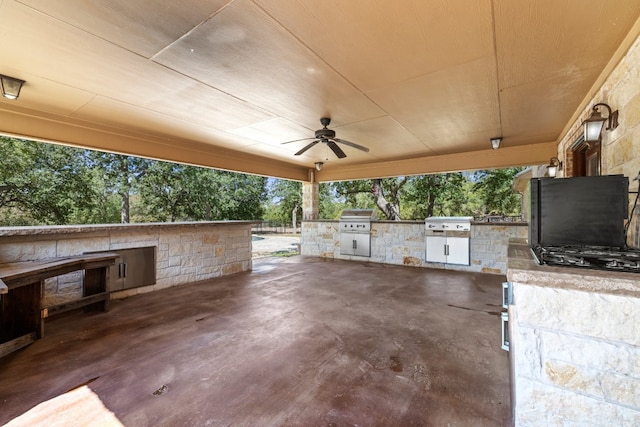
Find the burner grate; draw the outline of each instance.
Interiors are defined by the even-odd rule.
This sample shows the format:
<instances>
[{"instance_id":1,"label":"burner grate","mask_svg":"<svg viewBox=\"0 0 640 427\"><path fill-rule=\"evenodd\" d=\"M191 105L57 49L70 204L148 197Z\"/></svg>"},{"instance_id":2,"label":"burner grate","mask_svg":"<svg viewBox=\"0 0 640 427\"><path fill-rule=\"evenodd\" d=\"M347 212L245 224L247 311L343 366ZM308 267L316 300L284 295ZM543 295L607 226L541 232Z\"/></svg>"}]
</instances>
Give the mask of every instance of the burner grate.
<instances>
[{"instance_id":1,"label":"burner grate","mask_svg":"<svg viewBox=\"0 0 640 427\"><path fill-rule=\"evenodd\" d=\"M531 248L534 255L538 263L541 264L614 271L633 272L640 272L640 250L628 248L625 249L621 248L594 246L549 246L537 245Z\"/></svg>"}]
</instances>

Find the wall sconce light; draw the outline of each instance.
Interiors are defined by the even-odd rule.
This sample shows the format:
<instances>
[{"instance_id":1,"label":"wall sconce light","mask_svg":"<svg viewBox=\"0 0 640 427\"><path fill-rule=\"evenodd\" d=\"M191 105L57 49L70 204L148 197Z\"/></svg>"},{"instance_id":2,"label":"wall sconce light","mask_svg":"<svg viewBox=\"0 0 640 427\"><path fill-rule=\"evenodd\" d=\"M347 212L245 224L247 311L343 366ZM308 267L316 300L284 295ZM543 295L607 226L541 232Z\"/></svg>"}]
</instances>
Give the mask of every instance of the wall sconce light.
<instances>
[{"instance_id":1,"label":"wall sconce light","mask_svg":"<svg viewBox=\"0 0 640 427\"><path fill-rule=\"evenodd\" d=\"M315 168L318 172L319 171L321 170L323 166L323 162L315 162Z\"/></svg>"},{"instance_id":2,"label":"wall sconce light","mask_svg":"<svg viewBox=\"0 0 640 427\"><path fill-rule=\"evenodd\" d=\"M2 91L2 96L8 99L14 100L18 98L20 93L21 88L25 81L20 79L15 78L0 74L0 84Z\"/></svg>"},{"instance_id":3,"label":"wall sconce light","mask_svg":"<svg viewBox=\"0 0 640 427\"><path fill-rule=\"evenodd\" d=\"M501 144L502 137L495 137L490 139L492 149L496 150L497 149L500 147L500 142Z\"/></svg>"},{"instance_id":4,"label":"wall sconce light","mask_svg":"<svg viewBox=\"0 0 640 427\"><path fill-rule=\"evenodd\" d=\"M547 166L548 172L549 177L555 178L557 174L558 171L562 170L562 161L561 161L556 157L552 157L551 159L550 157L550 162Z\"/></svg>"},{"instance_id":5,"label":"wall sconce light","mask_svg":"<svg viewBox=\"0 0 640 427\"><path fill-rule=\"evenodd\" d=\"M612 130L618 127L618 110L612 112L611 108L606 103L596 103L593 107L590 117L583 122L584 128L584 140L588 142L595 142L599 141L604 123L607 122L606 130ZM608 117L602 117L601 113L599 112L598 107L604 107L608 112Z\"/></svg>"}]
</instances>

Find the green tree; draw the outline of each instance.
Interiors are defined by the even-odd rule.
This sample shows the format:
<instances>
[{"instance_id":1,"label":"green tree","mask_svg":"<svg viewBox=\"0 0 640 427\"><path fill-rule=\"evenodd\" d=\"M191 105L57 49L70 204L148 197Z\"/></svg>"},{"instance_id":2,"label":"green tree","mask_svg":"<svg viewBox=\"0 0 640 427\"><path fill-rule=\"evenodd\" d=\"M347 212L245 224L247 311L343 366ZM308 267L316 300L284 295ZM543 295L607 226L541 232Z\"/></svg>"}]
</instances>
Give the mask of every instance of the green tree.
<instances>
[{"instance_id":1,"label":"green tree","mask_svg":"<svg viewBox=\"0 0 640 427\"><path fill-rule=\"evenodd\" d=\"M302 183L297 181L284 180L280 179L273 180L269 189L269 196L272 205L270 211L269 219L281 222L291 222L295 230L298 220L302 212Z\"/></svg>"},{"instance_id":2,"label":"green tree","mask_svg":"<svg viewBox=\"0 0 640 427\"><path fill-rule=\"evenodd\" d=\"M1 174L0 179L0 208L21 212L24 218L31 218L35 224L64 224L86 222L88 215L95 207L95 193L91 184L91 175L80 150L58 145L41 143L4 137L0 137Z\"/></svg>"},{"instance_id":3,"label":"green tree","mask_svg":"<svg viewBox=\"0 0 640 427\"><path fill-rule=\"evenodd\" d=\"M473 213L470 201L472 197L467 179L463 173L449 173L447 174L438 174L424 175L412 177L406 187L404 200L407 206L407 218L420 219L432 216L449 216L472 215Z\"/></svg>"},{"instance_id":4,"label":"green tree","mask_svg":"<svg viewBox=\"0 0 640 427\"><path fill-rule=\"evenodd\" d=\"M327 219L334 220L339 219L341 213L346 207L345 203L339 200L330 183L319 183L319 219Z\"/></svg>"},{"instance_id":5,"label":"green tree","mask_svg":"<svg viewBox=\"0 0 640 427\"><path fill-rule=\"evenodd\" d=\"M186 219L185 208L188 199L189 191L187 180L184 173L185 165L157 161L150 164L144 177L140 183L140 193L141 201L149 218L157 221L166 222L173 222Z\"/></svg>"},{"instance_id":6,"label":"green tree","mask_svg":"<svg viewBox=\"0 0 640 427\"><path fill-rule=\"evenodd\" d=\"M266 197L266 178L198 167L164 162L151 162L139 183L141 201L145 208L143 214L145 218L157 221L185 221L243 219L260 219L263 214L263 203Z\"/></svg>"},{"instance_id":7,"label":"green tree","mask_svg":"<svg viewBox=\"0 0 640 427\"><path fill-rule=\"evenodd\" d=\"M189 199L184 211L193 220L243 220L260 219L264 213L263 204L266 200L267 193L266 188L267 178L259 176L188 166L184 169L189 191Z\"/></svg>"},{"instance_id":8,"label":"green tree","mask_svg":"<svg viewBox=\"0 0 640 427\"><path fill-rule=\"evenodd\" d=\"M131 216L130 212L131 208L130 198L136 188L137 183L146 172L152 161L145 159L131 156L127 156L104 152L92 151L88 151L87 160L92 169L99 171L100 176L95 178L96 189L101 193L103 200L108 198L110 194L114 194L118 196L120 200L120 223L129 223Z\"/></svg>"},{"instance_id":9,"label":"green tree","mask_svg":"<svg viewBox=\"0 0 640 427\"><path fill-rule=\"evenodd\" d=\"M513 178L525 168L512 168L485 170L478 171L473 174L474 183L473 190L478 192L483 203L483 213L493 215L516 215L520 213L520 205L521 201L519 196L512 190Z\"/></svg>"}]
</instances>

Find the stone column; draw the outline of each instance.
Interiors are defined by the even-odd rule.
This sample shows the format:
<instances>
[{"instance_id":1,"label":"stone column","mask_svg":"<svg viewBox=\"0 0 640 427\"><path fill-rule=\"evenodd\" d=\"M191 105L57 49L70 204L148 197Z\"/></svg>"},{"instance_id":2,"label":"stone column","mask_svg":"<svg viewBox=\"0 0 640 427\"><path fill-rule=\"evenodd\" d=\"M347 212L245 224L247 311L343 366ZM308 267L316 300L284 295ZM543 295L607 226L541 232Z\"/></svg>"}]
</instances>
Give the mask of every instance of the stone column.
<instances>
[{"instance_id":1,"label":"stone column","mask_svg":"<svg viewBox=\"0 0 640 427\"><path fill-rule=\"evenodd\" d=\"M303 182L303 220L315 220L319 218L319 184L315 180L315 170L310 170L310 181Z\"/></svg>"}]
</instances>

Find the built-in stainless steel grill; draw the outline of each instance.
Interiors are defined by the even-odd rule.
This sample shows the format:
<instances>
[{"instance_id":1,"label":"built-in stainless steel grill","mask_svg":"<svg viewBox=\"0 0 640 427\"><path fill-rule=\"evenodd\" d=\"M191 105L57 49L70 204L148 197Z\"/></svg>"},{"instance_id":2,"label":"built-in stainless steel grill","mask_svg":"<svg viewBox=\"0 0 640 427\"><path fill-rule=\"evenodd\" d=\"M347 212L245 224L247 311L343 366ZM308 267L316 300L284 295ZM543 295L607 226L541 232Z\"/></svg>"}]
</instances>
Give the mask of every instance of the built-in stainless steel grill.
<instances>
[{"instance_id":1,"label":"built-in stainless steel grill","mask_svg":"<svg viewBox=\"0 0 640 427\"><path fill-rule=\"evenodd\" d=\"M347 209L342 212L339 225L340 229L340 253L343 255L370 256L371 225L371 221L376 218L374 209Z\"/></svg>"},{"instance_id":2,"label":"built-in stainless steel grill","mask_svg":"<svg viewBox=\"0 0 640 427\"><path fill-rule=\"evenodd\" d=\"M430 217L425 219L425 226L426 230L455 231L464 231L469 232L471 228L471 221L474 217Z\"/></svg>"},{"instance_id":3,"label":"built-in stainless steel grill","mask_svg":"<svg viewBox=\"0 0 640 427\"><path fill-rule=\"evenodd\" d=\"M425 220L425 244L426 248L425 259L428 262L446 263L451 264L469 265L470 261L470 256L469 243L472 217L430 217Z\"/></svg>"}]
</instances>

